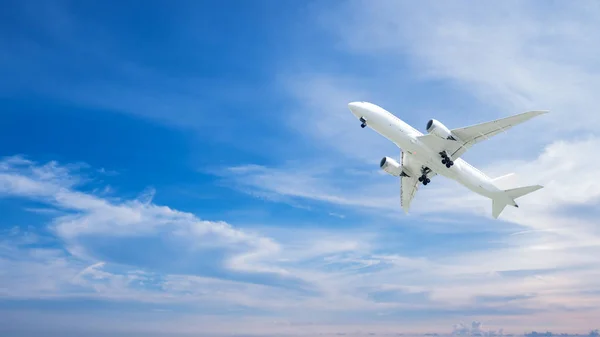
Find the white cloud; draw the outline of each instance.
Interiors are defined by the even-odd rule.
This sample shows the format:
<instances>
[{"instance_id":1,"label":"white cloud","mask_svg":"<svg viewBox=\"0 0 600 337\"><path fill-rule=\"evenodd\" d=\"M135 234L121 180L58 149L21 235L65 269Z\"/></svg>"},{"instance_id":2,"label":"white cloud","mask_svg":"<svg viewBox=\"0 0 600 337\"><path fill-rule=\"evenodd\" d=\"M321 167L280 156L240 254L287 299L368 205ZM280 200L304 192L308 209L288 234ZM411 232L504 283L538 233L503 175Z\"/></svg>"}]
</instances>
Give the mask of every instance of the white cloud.
<instances>
[{"instance_id":1,"label":"white cloud","mask_svg":"<svg viewBox=\"0 0 600 337\"><path fill-rule=\"evenodd\" d=\"M54 218L53 228L60 237L67 240L73 240L81 236L89 235L134 236L152 234L162 227L169 227L173 232L183 236L191 236L200 239L204 236L211 234L224 243L247 244L250 251L268 251L276 249L276 245L267 238L258 237L236 229L224 222L215 222L198 219L193 214L177 211L165 206L158 206L151 203L154 192L149 190L142 194L138 200L125 201L104 199L95 195L71 189L79 180L77 176L70 175L67 167L62 167L54 162L38 167L34 163L16 158L8 158L2 162L0 173L0 194L27 197L44 201L60 209L71 212L70 214Z\"/></svg>"},{"instance_id":2,"label":"white cloud","mask_svg":"<svg viewBox=\"0 0 600 337\"><path fill-rule=\"evenodd\" d=\"M36 248L36 241L21 231L11 231L11 238L2 242L1 269L5 274L0 285L3 297L30 298L90 297L116 301L134 301L165 306L181 304L236 310L246 307L275 311L286 317L309 319L318 313L320 328L328 320L343 320L344 313L361 312L366 315L399 310L459 309L475 306L484 310L503 306L496 301L480 302L479 298L520 297L510 302L514 307L522 309L557 308L567 300L571 309L592 311L599 298L591 293L598 291L596 262L588 253L598 251L592 241L585 247L568 245L577 242L560 232L541 232L532 238L527 234L503 237L502 248L481 250L476 254L451 254L408 257L391 250L381 251L380 239L387 234L363 230L344 231L318 230L261 229L262 235L233 227L227 223L202 220L191 214L153 204L149 199L126 201L115 198L102 198L64 181L78 181L76 175L63 172L56 182L51 175L60 165L40 173L45 166L26 161L16 166L8 159L1 162L3 179L7 182L18 181L24 185L2 184L2 194L31 198L71 214L56 216L52 225L60 240L64 240L68 252L58 248ZM237 273L264 273L277 277L288 277L283 283L277 284L224 279L191 273L185 274L145 270L95 258L83 239L90 237L126 238L134 236L157 236L165 233L188 239L178 242L192 247L218 247L230 253L223 267ZM381 292L395 293L399 299L381 302L372 297ZM527 276L512 276L503 272L524 272ZM264 168L256 167L247 172L262 172ZM422 296L416 303L409 296ZM544 245L551 249L538 249Z\"/></svg>"},{"instance_id":3,"label":"white cloud","mask_svg":"<svg viewBox=\"0 0 600 337\"><path fill-rule=\"evenodd\" d=\"M296 165L291 165L278 169L261 166L243 167L232 167L223 172L219 172L220 175L233 180L242 188L249 188L253 191L272 193L282 196L306 199L311 199L339 205L393 210L397 208L397 202L392 198L393 194L381 192L382 181L365 174L356 174L348 171L336 177L335 173L345 169L333 166L327 166L304 168L300 168ZM347 187L356 180L357 184L352 186L352 194ZM375 187L372 182L380 182ZM395 193L398 188L393 188ZM361 192L356 192L359 188Z\"/></svg>"},{"instance_id":4,"label":"white cloud","mask_svg":"<svg viewBox=\"0 0 600 337\"><path fill-rule=\"evenodd\" d=\"M67 247L72 255L85 260L91 258L80 240L84 237L97 235L115 237L127 237L156 235L162 227L193 245L205 245L220 246L225 249L232 246L243 248L230 258L228 266L234 270L252 272L269 272L284 273L283 269L267 268L258 261L268 255L276 253L279 248L277 243L268 238L259 236L239 230L224 222L215 222L199 219L192 214L174 210L168 207L160 206L151 203L153 192L143 193L140 200L122 201L116 198L105 199L95 195L72 189L79 176L69 174L68 169L55 163L39 166L32 162L15 157L0 161L0 195L24 197L44 202L69 214L53 218L52 229L60 239L65 240ZM63 255L61 264L68 265L68 258ZM97 270L102 265L95 265L88 271Z\"/></svg>"},{"instance_id":5,"label":"white cloud","mask_svg":"<svg viewBox=\"0 0 600 337\"><path fill-rule=\"evenodd\" d=\"M140 200L122 200L116 197L104 198L85 191L85 185L76 186L72 181L81 181L58 164L40 165L30 161L18 161L13 157L0 162L2 183L0 191L2 195L31 199L62 210L52 221L51 228L58 240L53 244L65 243L66 252L59 247L41 250L14 238L2 243L7 252L0 260L4 272L10 275L3 287L3 295L18 298L94 297L107 299L165 303L200 301L204 303L253 306L264 309L285 308L292 310L303 308L346 310L375 306L343 286L338 277L349 272L329 272L312 267L312 260L350 251L368 253L362 236L360 244L351 234L346 241L325 232L306 232L291 240L287 234L285 252L280 244L266 236L235 228L228 223L202 220L192 214L153 204L150 197L154 192L143 193ZM223 267L234 273L269 273L273 277L288 277L286 286L257 285L250 282L230 281L191 274L183 275L130 271L118 262L108 263L98 258L89 248L86 239L95 237L117 239L137 237L155 237L166 234L181 239L176 242L194 248L218 248L228 253ZM299 287L319 295L300 295L292 282L300 282ZM280 294L272 300L266 300L269 294Z\"/></svg>"},{"instance_id":6,"label":"white cloud","mask_svg":"<svg viewBox=\"0 0 600 337\"><path fill-rule=\"evenodd\" d=\"M526 185L541 184L546 188L522 199L523 207L516 210L508 209L502 219L519 219L524 223L534 210L540 217L550 213L556 218L566 206L595 204L600 198L600 186L595 178L600 174L600 161L592 153L600 144L598 138L587 138L581 140L552 142L534 161L493 162L482 170L492 176L498 176L511 172L517 173L506 188ZM293 167L271 168L255 166L251 168L235 167L222 174L245 188L262 192L350 207L356 210L367 209L382 210L399 215L398 196L399 181L386 175L373 174L369 171L363 171L363 175L345 173L336 176L342 169L333 166L315 170ZM411 211L416 214L443 212L474 212L489 217L491 203L488 199L475 195L464 187L447 181L442 176L434 179L435 184L419 190ZM521 224L535 227L536 220Z\"/></svg>"}]
</instances>

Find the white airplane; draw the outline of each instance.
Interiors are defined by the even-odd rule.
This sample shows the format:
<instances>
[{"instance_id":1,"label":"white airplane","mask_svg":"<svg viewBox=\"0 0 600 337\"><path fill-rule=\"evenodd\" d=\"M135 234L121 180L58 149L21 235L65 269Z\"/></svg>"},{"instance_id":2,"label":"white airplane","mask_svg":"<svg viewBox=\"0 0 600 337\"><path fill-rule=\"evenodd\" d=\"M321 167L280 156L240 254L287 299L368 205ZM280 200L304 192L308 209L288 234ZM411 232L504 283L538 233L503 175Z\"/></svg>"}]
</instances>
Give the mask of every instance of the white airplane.
<instances>
[{"instance_id":1,"label":"white airplane","mask_svg":"<svg viewBox=\"0 0 600 337\"><path fill-rule=\"evenodd\" d=\"M540 185L534 185L505 190L499 188L493 183L508 176L492 179L460 158L471 146L509 129L534 117L549 111L531 111L492 121L471 126L449 130L446 126L434 119L429 120L426 126L428 134L424 135L386 110L374 104L366 102L352 102L347 105L351 112L360 120L362 129L368 126L398 146L401 150L401 164L389 157L384 157L380 162L380 167L390 175L401 177L401 206L407 214L420 184L426 185L430 183L430 179L438 174L454 180L475 192L492 200L492 215L496 220L507 205L519 207L514 200L544 187Z\"/></svg>"}]
</instances>

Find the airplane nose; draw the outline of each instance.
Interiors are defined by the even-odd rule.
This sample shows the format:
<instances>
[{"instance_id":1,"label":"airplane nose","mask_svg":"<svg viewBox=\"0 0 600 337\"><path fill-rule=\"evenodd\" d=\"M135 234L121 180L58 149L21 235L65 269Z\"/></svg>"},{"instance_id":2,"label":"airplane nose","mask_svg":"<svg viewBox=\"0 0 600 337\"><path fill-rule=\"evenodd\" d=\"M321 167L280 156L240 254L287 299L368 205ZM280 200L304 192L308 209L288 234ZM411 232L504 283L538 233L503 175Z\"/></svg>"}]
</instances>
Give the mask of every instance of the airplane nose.
<instances>
[{"instance_id":1,"label":"airplane nose","mask_svg":"<svg viewBox=\"0 0 600 337\"><path fill-rule=\"evenodd\" d=\"M350 109L357 108L358 108L360 104L360 102L350 102L349 104L348 102L348 106Z\"/></svg>"},{"instance_id":2,"label":"airplane nose","mask_svg":"<svg viewBox=\"0 0 600 337\"><path fill-rule=\"evenodd\" d=\"M358 115L360 112L360 102L350 102L349 104L348 102L348 107L352 113L358 117Z\"/></svg>"}]
</instances>

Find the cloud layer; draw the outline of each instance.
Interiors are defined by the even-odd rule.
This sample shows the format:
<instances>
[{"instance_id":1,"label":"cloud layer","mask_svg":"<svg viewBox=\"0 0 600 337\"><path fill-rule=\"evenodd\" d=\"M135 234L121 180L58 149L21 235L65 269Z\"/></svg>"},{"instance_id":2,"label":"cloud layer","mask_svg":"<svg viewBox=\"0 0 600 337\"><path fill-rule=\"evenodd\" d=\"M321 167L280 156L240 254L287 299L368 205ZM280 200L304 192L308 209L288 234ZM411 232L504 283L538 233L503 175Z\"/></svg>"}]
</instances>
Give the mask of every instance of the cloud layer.
<instances>
[{"instance_id":1,"label":"cloud layer","mask_svg":"<svg viewBox=\"0 0 600 337\"><path fill-rule=\"evenodd\" d=\"M542 232L532 236L526 232L499 235L495 244L477 252L454 253L450 255L406 256L382 247L382 236L356 232L334 234L331 230L299 229L294 236L275 231L265 235L218 221L201 220L194 215L154 204L148 194L132 201L100 195L85 189L92 179L80 166L63 166L53 162L42 165L19 157L9 157L0 162L0 195L27 200L54 210L45 235L43 229L15 228L4 236L0 264L5 275L1 288L4 299L48 299L84 298L133 303L139 302L168 307L185 305L200 311L242 310L249 312L279 312L281 318L298 320L337 321L357 314L375 317L391 315L395 319L407 312L444 312L447 317L456 317L467 312L477 312L480 317L506 317L510 313L521 312L524 316L511 320L512 324L553 314L560 315L568 327L568 311L576 315L596 313L598 264L593 257L598 251L598 241L593 225L582 218L566 217L552 212L546 200L530 198L525 213L508 213L509 220ZM160 256L166 251L173 262L165 264ZM319 201L340 203L338 198L326 198ZM574 200L579 203L595 200L593 194L587 199ZM549 193L542 196L551 200L560 196ZM252 174L261 168L242 169ZM342 205L354 208L353 201ZM119 250L121 254L110 254L110 250ZM289 196L313 197L296 193ZM285 195L280 189L270 192ZM582 148L581 144L575 143L572 148ZM194 268L198 262L206 268Z\"/></svg>"}]
</instances>

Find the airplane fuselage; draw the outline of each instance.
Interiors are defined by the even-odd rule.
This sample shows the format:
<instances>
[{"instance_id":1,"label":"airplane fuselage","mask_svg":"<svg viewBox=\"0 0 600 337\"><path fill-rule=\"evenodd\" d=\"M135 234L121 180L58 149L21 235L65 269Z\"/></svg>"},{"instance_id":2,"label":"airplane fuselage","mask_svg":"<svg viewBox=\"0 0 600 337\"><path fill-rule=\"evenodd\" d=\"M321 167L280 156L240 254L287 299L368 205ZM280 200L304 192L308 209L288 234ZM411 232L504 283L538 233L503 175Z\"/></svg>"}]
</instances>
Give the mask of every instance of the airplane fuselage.
<instances>
[{"instance_id":1,"label":"airplane fuselage","mask_svg":"<svg viewBox=\"0 0 600 337\"><path fill-rule=\"evenodd\" d=\"M454 160L454 165L448 167L441 162L440 155L424 144L417 137L424 135L394 115L379 106L366 102L354 102L349 104L350 111L359 119L363 118L367 126L372 129L398 146L408 156L412 156L416 162L421 163L423 167L427 167L436 173L456 181L476 193L489 198L502 198L503 192L492 183L492 179L460 158ZM514 201L506 199L506 203L514 205ZM419 172L414 172L414 174L419 174Z\"/></svg>"}]
</instances>

